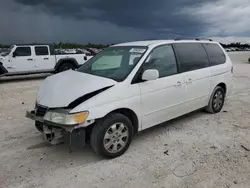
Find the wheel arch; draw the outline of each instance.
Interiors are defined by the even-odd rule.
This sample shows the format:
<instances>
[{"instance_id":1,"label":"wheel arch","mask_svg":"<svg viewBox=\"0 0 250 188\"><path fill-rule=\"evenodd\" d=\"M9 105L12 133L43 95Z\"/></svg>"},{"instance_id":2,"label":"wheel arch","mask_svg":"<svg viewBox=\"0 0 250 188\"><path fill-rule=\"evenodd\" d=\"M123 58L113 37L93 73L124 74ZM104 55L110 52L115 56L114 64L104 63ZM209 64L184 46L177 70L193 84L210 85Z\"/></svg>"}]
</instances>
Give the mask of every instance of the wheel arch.
<instances>
[{"instance_id":1,"label":"wheel arch","mask_svg":"<svg viewBox=\"0 0 250 188\"><path fill-rule=\"evenodd\" d=\"M75 58L62 58L64 59L60 59L56 64L54 69L55 69L56 72L62 64L66 63L70 63L74 65L76 67L80 66L79 65Z\"/></svg>"},{"instance_id":2,"label":"wheel arch","mask_svg":"<svg viewBox=\"0 0 250 188\"><path fill-rule=\"evenodd\" d=\"M225 83L223 82L220 83L215 87L219 86L223 88L226 94L227 92L227 87Z\"/></svg>"},{"instance_id":3,"label":"wheel arch","mask_svg":"<svg viewBox=\"0 0 250 188\"><path fill-rule=\"evenodd\" d=\"M108 113L105 117L113 113L118 113L122 114L130 119L134 128L134 134L136 134L139 130L139 120L135 112L132 110L128 108L121 108L114 110Z\"/></svg>"},{"instance_id":4,"label":"wheel arch","mask_svg":"<svg viewBox=\"0 0 250 188\"><path fill-rule=\"evenodd\" d=\"M0 75L3 74L8 73L8 72L3 65L2 61L1 63L0 61Z\"/></svg>"}]
</instances>

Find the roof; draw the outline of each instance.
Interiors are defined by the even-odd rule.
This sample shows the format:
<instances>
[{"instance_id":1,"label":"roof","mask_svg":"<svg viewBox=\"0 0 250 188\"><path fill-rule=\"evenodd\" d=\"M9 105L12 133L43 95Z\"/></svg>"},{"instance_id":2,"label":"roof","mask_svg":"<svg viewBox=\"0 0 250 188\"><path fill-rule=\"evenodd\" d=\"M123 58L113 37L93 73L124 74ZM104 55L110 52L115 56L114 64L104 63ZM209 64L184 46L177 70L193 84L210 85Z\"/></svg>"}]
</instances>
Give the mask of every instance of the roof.
<instances>
[{"instance_id":1,"label":"roof","mask_svg":"<svg viewBox=\"0 0 250 188\"><path fill-rule=\"evenodd\" d=\"M28 44L14 44L12 45L21 46L29 46L42 45L46 45L49 46L54 44L50 44L46 43L48 44L44 43L32 43Z\"/></svg>"},{"instance_id":2,"label":"roof","mask_svg":"<svg viewBox=\"0 0 250 188\"><path fill-rule=\"evenodd\" d=\"M148 46L152 45L155 46L164 44L173 43L178 43L183 42L181 43L185 42L183 43L190 42L194 42L201 43L199 42L210 43L215 43L215 42L207 40L147 40L145 41L137 41L124 43L113 45L116 46Z\"/></svg>"}]
</instances>

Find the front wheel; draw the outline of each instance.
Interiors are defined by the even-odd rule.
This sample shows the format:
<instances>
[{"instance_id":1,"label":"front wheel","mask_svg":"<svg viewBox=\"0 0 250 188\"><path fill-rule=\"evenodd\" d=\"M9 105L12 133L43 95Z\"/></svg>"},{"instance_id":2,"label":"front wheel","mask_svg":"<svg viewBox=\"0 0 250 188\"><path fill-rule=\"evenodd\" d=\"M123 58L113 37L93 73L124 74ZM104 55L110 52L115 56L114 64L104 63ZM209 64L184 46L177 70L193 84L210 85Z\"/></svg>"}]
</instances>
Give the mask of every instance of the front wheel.
<instances>
[{"instance_id":1,"label":"front wheel","mask_svg":"<svg viewBox=\"0 0 250 188\"><path fill-rule=\"evenodd\" d=\"M119 156L123 154L128 148L132 140L133 130L133 126L129 118L121 114L116 113L114 114L109 115L101 121L97 122L97 123L94 127L91 134L91 145L94 151L99 155L106 158L114 158Z\"/></svg>"},{"instance_id":2,"label":"front wheel","mask_svg":"<svg viewBox=\"0 0 250 188\"><path fill-rule=\"evenodd\" d=\"M218 86L214 89L214 90L211 96L208 106L206 107L206 111L210 113L216 113L220 112L224 105L225 97L225 91L222 87Z\"/></svg>"}]
</instances>

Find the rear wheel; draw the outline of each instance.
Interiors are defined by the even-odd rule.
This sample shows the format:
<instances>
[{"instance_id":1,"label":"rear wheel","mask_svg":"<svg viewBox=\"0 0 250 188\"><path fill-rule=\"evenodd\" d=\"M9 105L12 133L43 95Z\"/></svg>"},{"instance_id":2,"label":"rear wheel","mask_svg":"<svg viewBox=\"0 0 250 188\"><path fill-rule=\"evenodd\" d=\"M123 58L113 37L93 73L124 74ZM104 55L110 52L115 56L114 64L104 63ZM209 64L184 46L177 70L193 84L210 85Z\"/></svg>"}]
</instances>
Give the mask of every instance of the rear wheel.
<instances>
[{"instance_id":1,"label":"rear wheel","mask_svg":"<svg viewBox=\"0 0 250 188\"><path fill-rule=\"evenodd\" d=\"M74 64L70 63L64 63L61 65L60 66L58 69L58 72L62 72L68 70L75 70L76 68Z\"/></svg>"},{"instance_id":2,"label":"rear wheel","mask_svg":"<svg viewBox=\"0 0 250 188\"><path fill-rule=\"evenodd\" d=\"M128 148L131 142L133 133L133 128L132 123L129 118L121 114L115 113L117 114L112 114L103 119L103 121L98 122L94 127L91 134L91 145L94 151L99 155L103 157L110 158L114 158L119 156L123 154Z\"/></svg>"},{"instance_id":3,"label":"rear wheel","mask_svg":"<svg viewBox=\"0 0 250 188\"><path fill-rule=\"evenodd\" d=\"M225 91L222 87L218 86L214 89L214 90L211 96L208 106L206 107L206 111L210 113L216 113L220 112L224 105L225 97Z\"/></svg>"}]
</instances>

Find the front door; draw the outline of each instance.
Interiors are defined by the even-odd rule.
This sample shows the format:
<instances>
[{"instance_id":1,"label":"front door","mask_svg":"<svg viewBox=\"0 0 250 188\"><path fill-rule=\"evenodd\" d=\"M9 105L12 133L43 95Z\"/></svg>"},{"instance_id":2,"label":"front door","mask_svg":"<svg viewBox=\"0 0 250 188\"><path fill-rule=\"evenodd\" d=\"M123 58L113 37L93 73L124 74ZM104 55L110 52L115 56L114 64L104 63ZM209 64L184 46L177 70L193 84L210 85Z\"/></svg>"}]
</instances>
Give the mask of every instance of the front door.
<instances>
[{"instance_id":1,"label":"front door","mask_svg":"<svg viewBox=\"0 0 250 188\"><path fill-rule=\"evenodd\" d=\"M31 47L21 46L19 47L17 47L13 53L11 59L10 57L11 67L13 68L9 69L9 72L18 72L16 73L35 71L34 60L34 58L31 52Z\"/></svg>"},{"instance_id":2,"label":"front door","mask_svg":"<svg viewBox=\"0 0 250 188\"><path fill-rule=\"evenodd\" d=\"M148 69L157 69L159 72L159 79L151 81L141 82L139 84L141 91L141 98L142 120L142 129L145 129L168 120L176 117L182 114L181 106L183 102L185 87L183 83L182 77L177 71L177 65L173 49L171 45L164 45L154 49L149 56L142 66L142 72Z\"/></svg>"}]
</instances>

